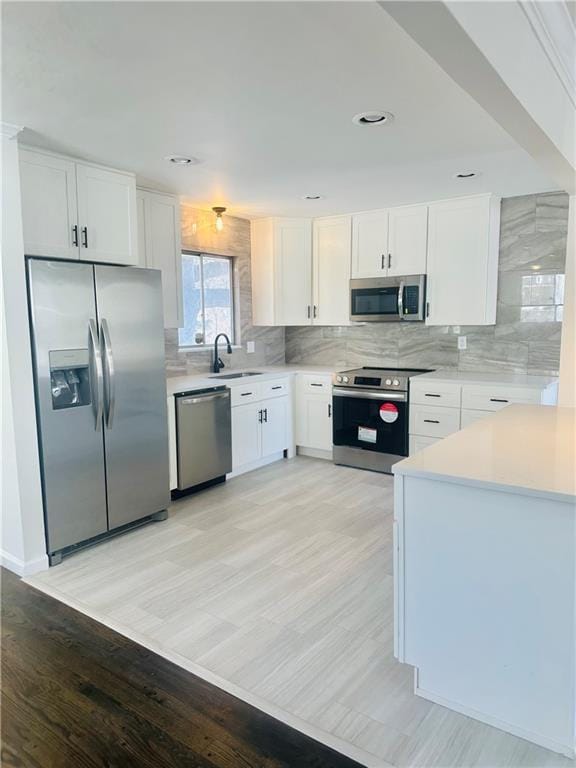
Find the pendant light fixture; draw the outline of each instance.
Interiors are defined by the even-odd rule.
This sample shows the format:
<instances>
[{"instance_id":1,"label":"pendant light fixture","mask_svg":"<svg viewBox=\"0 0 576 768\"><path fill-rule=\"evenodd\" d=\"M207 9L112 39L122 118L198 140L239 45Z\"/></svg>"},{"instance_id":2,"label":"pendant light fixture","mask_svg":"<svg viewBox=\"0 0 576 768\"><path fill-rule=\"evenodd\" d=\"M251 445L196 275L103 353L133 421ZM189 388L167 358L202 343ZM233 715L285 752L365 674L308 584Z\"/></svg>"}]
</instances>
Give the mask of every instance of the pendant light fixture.
<instances>
[{"instance_id":1,"label":"pendant light fixture","mask_svg":"<svg viewBox=\"0 0 576 768\"><path fill-rule=\"evenodd\" d=\"M222 214L226 211L226 207L218 206L211 208L216 215L216 222L215 226L217 231L220 232L224 229L224 224Z\"/></svg>"}]
</instances>

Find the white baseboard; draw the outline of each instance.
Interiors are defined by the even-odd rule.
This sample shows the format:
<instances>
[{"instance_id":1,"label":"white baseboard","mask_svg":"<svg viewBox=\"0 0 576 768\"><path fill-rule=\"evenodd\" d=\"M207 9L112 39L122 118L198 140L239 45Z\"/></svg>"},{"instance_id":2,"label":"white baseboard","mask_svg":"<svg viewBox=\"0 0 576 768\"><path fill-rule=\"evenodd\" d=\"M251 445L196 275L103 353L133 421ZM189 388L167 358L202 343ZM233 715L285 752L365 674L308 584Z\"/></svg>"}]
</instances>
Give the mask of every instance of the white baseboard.
<instances>
[{"instance_id":1,"label":"white baseboard","mask_svg":"<svg viewBox=\"0 0 576 768\"><path fill-rule=\"evenodd\" d=\"M299 455L322 459L332 461L333 459L332 451L328 450L312 448L297 446L297 454Z\"/></svg>"},{"instance_id":2,"label":"white baseboard","mask_svg":"<svg viewBox=\"0 0 576 768\"><path fill-rule=\"evenodd\" d=\"M575 745L563 744L540 734L525 730L507 722L444 698L434 693L418 687L416 674L415 681L416 685L414 691L416 695L464 715L506 732L554 752L573 759L576 755Z\"/></svg>"},{"instance_id":3,"label":"white baseboard","mask_svg":"<svg viewBox=\"0 0 576 768\"><path fill-rule=\"evenodd\" d=\"M280 460L284 459L284 450L270 455L264 458L243 465L231 473L227 474L227 478L230 479L262 467Z\"/></svg>"},{"instance_id":4,"label":"white baseboard","mask_svg":"<svg viewBox=\"0 0 576 768\"><path fill-rule=\"evenodd\" d=\"M22 577L27 577L48 569L49 565L48 556L44 555L29 561L24 561L11 555L5 551L0 549L0 565Z\"/></svg>"}]
</instances>

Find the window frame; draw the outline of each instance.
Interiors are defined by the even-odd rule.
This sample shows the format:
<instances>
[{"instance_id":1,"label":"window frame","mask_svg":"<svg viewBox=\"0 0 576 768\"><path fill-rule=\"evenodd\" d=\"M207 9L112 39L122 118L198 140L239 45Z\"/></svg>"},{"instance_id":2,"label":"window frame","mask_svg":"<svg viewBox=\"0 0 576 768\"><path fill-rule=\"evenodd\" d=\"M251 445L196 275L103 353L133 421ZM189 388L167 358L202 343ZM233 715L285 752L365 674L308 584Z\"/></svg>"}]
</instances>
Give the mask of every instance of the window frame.
<instances>
[{"instance_id":1,"label":"window frame","mask_svg":"<svg viewBox=\"0 0 576 768\"><path fill-rule=\"evenodd\" d=\"M236 282L235 261L234 257L223 254L194 250L189 250L182 248L180 251L180 258L182 261L183 256L197 256L200 260L201 304L204 337L206 337L205 294L204 275L204 258L215 258L224 260L228 262L230 281L230 296L231 324L232 328L230 341L233 347L237 346L236 288ZM212 349L214 342L199 344L182 344L180 341L180 327L178 330L178 348L187 351ZM184 281L182 280L181 288L184 299Z\"/></svg>"}]
</instances>

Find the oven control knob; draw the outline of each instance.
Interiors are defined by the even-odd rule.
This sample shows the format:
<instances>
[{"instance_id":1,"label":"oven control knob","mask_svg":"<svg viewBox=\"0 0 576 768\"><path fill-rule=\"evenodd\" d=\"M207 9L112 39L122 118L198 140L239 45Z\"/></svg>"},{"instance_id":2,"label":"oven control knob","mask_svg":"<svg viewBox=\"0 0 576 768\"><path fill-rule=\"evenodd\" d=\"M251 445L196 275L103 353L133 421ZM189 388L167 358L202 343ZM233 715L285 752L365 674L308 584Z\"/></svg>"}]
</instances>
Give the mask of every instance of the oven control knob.
<instances>
[{"instance_id":1,"label":"oven control knob","mask_svg":"<svg viewBox=\"0 0 576 768\"><path fill-rule=\"evenodd\" d=\"M343 377L339 375L336 377L336 381L340 383L341 382L343 381Z\"/></svg>"},{"instance_id":2,"label":"oven control knob","mask_svg":"<svg viewBox=\"0 0 576 768\"><path fill-rule=\"evenodd\" d=\"M392 385L392 380L390 379L386 379L385 382L386 385L388 386Z\"/></svg>"},{"instance_id":3,"label":"oven control knob","mask_svg":"<svg viewBox=\"0 0 576 768\"><path fill-rule=\"evenodd\" d=\"M399 386L399 382L400 383L398 379L394 379L392 383L393 383L394 386Z\"/></svg>"},{"instance_id":4,"label":"oven control knob","mask_svg":"<svg viewBox=\"0 0 576 768\"><path fill-rule=\"evenodd\" d=\"M350 382L349 381L349 377L345 376L343 378L343 382L346 383Z\"/></svg>"}]
</instances>

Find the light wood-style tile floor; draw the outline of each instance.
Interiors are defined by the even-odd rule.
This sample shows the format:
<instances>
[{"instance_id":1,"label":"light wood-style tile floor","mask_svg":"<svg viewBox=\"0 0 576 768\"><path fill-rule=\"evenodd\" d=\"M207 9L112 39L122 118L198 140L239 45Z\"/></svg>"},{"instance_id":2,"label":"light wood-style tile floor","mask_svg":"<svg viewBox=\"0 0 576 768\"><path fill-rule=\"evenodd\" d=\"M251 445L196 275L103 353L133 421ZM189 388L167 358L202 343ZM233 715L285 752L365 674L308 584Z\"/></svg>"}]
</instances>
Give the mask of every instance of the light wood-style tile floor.
<instances>
[{"instance_id":1,"label":"light wood-style tile floor","mask_svg":"<svg viewBox=\"0 0 576 768\"><path fill-rule=\"evenodd\" d=\"M145 639L148 647L188 661L259 699L394 766L517 768L569 768L574 762L413 695L413 670L393 658L392 514L394 485L391 477L332 465L328 462L300 457L250 473L173 504L168 521L150 525L65 560L60 566L26 580L135 638Z\"/></svg>"}]
</instances>

